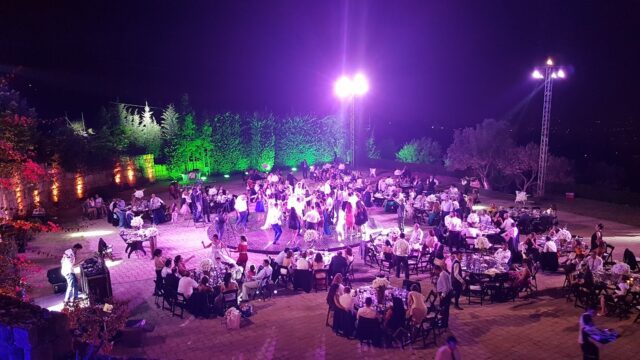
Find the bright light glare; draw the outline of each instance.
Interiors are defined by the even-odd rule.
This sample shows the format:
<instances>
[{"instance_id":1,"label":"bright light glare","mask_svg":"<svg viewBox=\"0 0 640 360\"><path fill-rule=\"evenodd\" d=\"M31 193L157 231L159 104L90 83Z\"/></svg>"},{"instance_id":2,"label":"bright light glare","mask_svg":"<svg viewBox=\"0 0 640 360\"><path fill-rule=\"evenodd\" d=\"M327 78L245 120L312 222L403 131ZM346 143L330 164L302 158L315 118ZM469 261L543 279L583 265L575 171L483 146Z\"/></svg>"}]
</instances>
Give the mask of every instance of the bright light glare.
<instances>
[{"instance_id":1,"label":"bright light glare","mask_svg":"<svg viewBox=\"0 0 640 360\"><path fill-rule=\"evenodd\" d=\"M294 172L298 170L297 169L296 167L292 167L291 170L292 171Z\"/></svg>"},{"instance_id":2,"label":"bright light glare","mask_svg":"<svg viewBox=\"0 0 640 360\"><path fill-rule=\"evenodd\" d=\"M224 178L228 178L231 176L229 174L225 174L224 177Z\"/></svg>"},{"instance_id":3,"label":"bright light glare","mask_svg":"<svg viewBox=\"0 0 640 360\"><path fill-rule=\"evenodd\" d=\"M565 71L564 73L563 69L559 69L557 73L557 75L559 78L563 78L563 80L566 76Z\"/></svg>"},{"instance_id":4,"label":"bright light glare","mask_svg":"<svg viewBox=\"0 0 640 360\"><path fill-rule=\"evenodd\" d=\"M73 233L69 235L69 237L74 238L82 237L99 236L104 236L113 233L113 231L111 230L95 230L91 231L85 231Z\"/></svg>"},{"instance_id":5,"label":"bright light glare","mask_svg":"<svg viewBox=\"0 0 640 360\"><path fill-rule=\"evenodd\" d=\"M536 70L533 71L532 76L535 79L542 79L544 77L540 71L536 69Z\"/></svg>"},{"instance_id":6,"label":"bright light glare","mask_svg":"<svg viewBox=\"0 0 640 360\"><path fill-rule=\"evenodd\" d=\"M558 77L557 73L555 72L554 71L551 75L552 78L555 79Z\"/></svg>"},{"instance_id":7,"label":"bright light glare","mask_svg":"<svg viewBox=\"0 0 640 360\"><path fill-rule=\"evenodd\" d=\"M547 58L549 59L547 60L546 65L551 66L553 66L553 62L551 58Z\"/></svg>"},{"instance_id":8,"label":"bright light glare","mask_svg":"<svg viewBox=\"0 0 640 360\"><path fill-rule=\"evenodd\" d=\"M485 210L489 208L488 206L482 205L473 205L472 208L472 210L477 211Z\"/></svg>"},{"instance_id":9,"label":"bright light glare","mask_svg":"<svg viewBox=\"0 0 640 360\"><path fill-rule=\"evenodd\" d=\"M105 265L109 268L115 267L123 262L123 260L114 260L106 259L105 261Z\"/></svg>"},{"instance_id":10,"label":"bright light glare","mask_svg":"<svg viewBox=\"0 0 640 360\"><path fill-rule=\"evenodd\" d=\"M334 86L334 91L337 96L341 98L345 98L351 96L353 93L353 85L352 81L348 77L343 75L336 82Z\"/></svg>"},{"instance_id":11,"label":"bright light glare","mask_svg":"<svg viewBox=\"0 0 640 360\"><path fill-rule=\"evenodd\" d=\"M359 73L354 76L353 83L353 91L355 95L363 95L367 93L369 89L369 84L367 78L361 73Z\"/></svg>"},{"instance_id":12,"label":"bright light glare","mask_svg":"<svg viewBox=\"0 0 640 360\"><path fill-rule=\"evenodd\" d=\"M64 303L62 301L54 305L47 307L47 310L51 311L55 311L60 312L62 311L64 307Z\"/></svg>"}]
</instances>

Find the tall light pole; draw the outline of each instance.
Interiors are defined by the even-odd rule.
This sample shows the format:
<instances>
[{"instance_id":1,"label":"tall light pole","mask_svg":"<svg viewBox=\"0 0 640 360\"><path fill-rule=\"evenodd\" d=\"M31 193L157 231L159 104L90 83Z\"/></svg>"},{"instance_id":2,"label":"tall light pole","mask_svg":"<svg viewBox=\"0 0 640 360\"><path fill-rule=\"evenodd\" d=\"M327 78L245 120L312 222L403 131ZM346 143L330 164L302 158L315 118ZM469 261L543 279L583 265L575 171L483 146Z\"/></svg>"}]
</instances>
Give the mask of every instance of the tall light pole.
<instances>
[{"instance_id":1,"label":"tall light pole","mask_svg":"<svg viewBox=\"0 0 640 360\"><path fill-rule=\"evenodd\" d=\"M540 147L539 166L538 172L537 195L539 197L543 197L545 193L546 170L548 159L548 148L550 121L550 116L552 96L553 81L556 79L563 79L567 76L561 67L555 65L550 57L542 70L534 69L532 76L535 79L544 79L544 96L542 122Z\"/></svg>"},{"instance_id":2,"label":"tall light pole","mask_svg":"<svg viewBox=\"0 0 640 360\"><path fill-rule=\"evenodd\" d=\"M361 73L357 73L352 77L343 75L334 83L334 92L337 97L344 101L350 101L349 118L349 127L350 149L350 153L352 165L355 169L356 159L356 155L355 114L356 98L365 95L369 89L369 84L367 78Z\"/></svg>"}]
</instances>

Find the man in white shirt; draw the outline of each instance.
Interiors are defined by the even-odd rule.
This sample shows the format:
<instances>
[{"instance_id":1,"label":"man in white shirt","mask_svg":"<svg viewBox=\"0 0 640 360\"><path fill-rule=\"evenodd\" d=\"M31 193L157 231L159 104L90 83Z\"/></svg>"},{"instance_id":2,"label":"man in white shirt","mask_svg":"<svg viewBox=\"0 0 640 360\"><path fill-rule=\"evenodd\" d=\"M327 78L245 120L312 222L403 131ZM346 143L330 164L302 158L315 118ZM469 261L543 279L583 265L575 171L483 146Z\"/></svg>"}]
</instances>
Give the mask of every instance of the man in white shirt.
<instances>
[{"instance_id":1,"label":"man in white shirt","mask_svg":"<svg viewBox=\"0 0 640 360\"><path fill-rule=\"evenodd\" d=\"M315 230L317 230L317 225L320 221L321 218L319 213L318 212L315 208L313 208L307 212L304 217L304 220L306 224L306 229Z\"/></svg>"},{"instance_id":2,"label":"man in white shirt","mask_svg":"<svg viewBox=\"0 0 640 360\"><path fill-rule=\"evenodd\" d=\"M548 252L557 253L557 245L553 239L551 237L547 236L546 239L545 246L544 244L543 252L547 253Z\"/></svg>"},{"instance_id":3,"label":"man in white shirt","mask_svg":"<svg viewBox=\"0 0 640 360\"><path fill-rule=\"evenodd\" d=\"M181 277L178 283L178 288L177 292L182 294L186 297L184 298L189 298L193 293L194 289L198 287L198 283L192 278L191 279L190 274L188 271L186 275Z\"/></svg>"},{"instance_id":4,"label":"man in white shirt","mask_svg":"<svg viewBox=\"0 0 640 360\"><path fill-rule=\"evenodd\" d=\"M436 285L436 291L439 297L439 304L442 310L442 325L447 327L448 323L450 302L453 294L450 274L444 269L436 265L435 270L438 277Z\"/></svg>"},{"instance_id":5,"label":"man in white shirt","mask_svg":"<svg viewBox=\"0 0 640 360\"><path fill-rule=\"evenodd\" d=\"M243 283L242 288L242 301L248 301L249 297L249 291L259 288L260 284L264 280L270 278L272 274L272 269L269 260L265 259L263 262L262 268L255 276L253 281L248 281Z\"/></svg>"},{"instance_id":6,"label":"man in white shirt","mask_svg":"<svg viewBox=\"0 0 640 360\"><path fill-rule=\"evenodd\" d=\"M505 219L501 227L502 229L507 230L508 230L513 227L514 223L513 218L512 220L508 212L505 215Z\"/></svg>"},{"instance_id":7,"label":"man in white shirt","mask_svg":"<svg viewBox=\"0 0 640 360\"><path fill-rule=\"evenodd\" d=\"M409 243L405 239L405 234L401 232L399 239L395 243L393 247L394 257L394 264L396 268L396 277L399 279L400 275L401 267L405 273L405 279L409 279L409 271L408 256L410 251L410 247Z\"/></svg>"},{"instance_id":8,"label":"man in white shirt","mask_svg":"<svg viewBox=\"0 0 640 360\"><path fill-rule=\"evenodd\" d=\"M585 266L590 269L592 273L598 272L599 271L603 269L603 261L601 257L599 257L595 251L590 252L590 256L586 258L583 262L584 266Z\"/></svg>"},{"instance_id":9,"label":"man in white shirt","mask_svg":"<svg viewBox=\"0 0 640 360\"><path fill-rule=\"evenodd\" d=\"M375 310L372 307L373 302L371 297L367 297L365 300L365 306L361 308L358 310L356 318L358 319L362 317L362 318L375 319L377 318L377 314Z\"/></svg>"},{"instance_id":10,"label":"man in white shirt","mask_svg":"<svg viewBox=\"0 0 640 360\"><path fill-rule=\"evenodd\" d=\"M345 311L354 312L354 298L350 287L345 287L344 289L344 293L338 297L340 307L342 307Z\"/></svg>"},{"instance_id":11,"label":"man in white shirt","mask_svg":"<svg viewBox=\"0 0 640 360\"><path fill-rule=\"evenodd\" d=\"M499 248L494 255L494 257L499 264L507 264L511 258L511 253L509 249L508 248L508 244L505 242L500 250Z\"/></svg>"},{"instance_id":12,"label":"man in white shirt","mask_svg":"<svg viewBox=\"0 0 640 360\"><path fill-rule=\"evenodd\" d=\"M492 220L490 215L485 211L482 211L481 215L479 216L479 220L480 224L484 225L488 225L487 226L492 224Z\"/></svg>"},{"instance_id":13,"label":"man in white shirt","mask_svg":"<svg viewBox=\"0 0 640 360\"><path fill-rule=\"evenodd\" d=\"M237 218L236 225L240 225L246 231L247 227L248 213L248 206L247 197L245 194L241 194L236 198L234 207L237 213Z\"/></svg>"},{"instance_id":14,"label":"man in white shirt","mask_svg":"<svg viewBox=\"0 0 640 360\"><path fill-rule=\"evenodd\" d=\"M410 241L411 244L418 244L422 243L422 240L424 236L424 232L421 230L419 222L414 224L414 229L411 236Z\"/></svg>"},{"instance_id":15,"label":"man in white shirt","mask_svg":"<svg viewBox=\"0 0 640 360\"><path fill-rule=\"evenodd\" d=\"M460 219L455 212L453 212L448 215L449 218L448 225L445 217L445 224L449 230L450 231L461 231L462 229L462 223Z\"/></svg>"},{"instance_id":16,"label":"man in white shirt","mask_svg":"<svg viewBox=\"0 0 640 360\"><path fill-rule=\"evenodd\" d=\"M284 250L279 253L278 254L275 258L274 260L278 265L282 266L284 259L289 251L290 251L290 249L289 247L285 247Z\"/></svg>"},{"instance_id":17,"label":"man in white shirt","mask_svg":"<svg viewBox=\"0 0 640 360\"><path fill-rule=\"evenodd\" d=\"M467 223L471 225L473 225L478 224L480 220L478 214L474 211L472 211L467 217Z\"/></svg>"},{"instance_id":18,"label":"man in white shirt","mask_svg":"<svg viewBox=\"0 0 640 360\"><path fill-rule=\"evenodd\" d=\"M76 255L78 251L82 249L82 244L76 243L73 247L65 251L61 260L61 273L65 278L67 282L67 287L64 300L64 303L67 304L78 299L78 289L77 280L73 268L75 264L76 260ZM71 298L73 295L73 299Z\"/></svg>"},{"instance_id":19,"label":"man in white shirt","mask_svg":"<svg viewBox=\"0 0 640 360\"><path fill-rule=\"evenodd\" d=\"M278 203L276 202L271 209L269 209L267 217L267 222L272 228L274 232L274 239L273 244L277 244L277 243L280 238L282 234L282 229L280 223L280 219L282 214Z\"/></svg>"},{"instance_id":20,"label":"man in white shirt","mask_svg":"<svg viewBox=\"0 0 640 360\"><path fill-rule=\"evenodd\" d=\"M309 262L307 259L307 253L308 252L304 251L300 254L300 256L296 262L295 267L298 270L309 270L310 267Z\"/></svg>"}]
</instances>

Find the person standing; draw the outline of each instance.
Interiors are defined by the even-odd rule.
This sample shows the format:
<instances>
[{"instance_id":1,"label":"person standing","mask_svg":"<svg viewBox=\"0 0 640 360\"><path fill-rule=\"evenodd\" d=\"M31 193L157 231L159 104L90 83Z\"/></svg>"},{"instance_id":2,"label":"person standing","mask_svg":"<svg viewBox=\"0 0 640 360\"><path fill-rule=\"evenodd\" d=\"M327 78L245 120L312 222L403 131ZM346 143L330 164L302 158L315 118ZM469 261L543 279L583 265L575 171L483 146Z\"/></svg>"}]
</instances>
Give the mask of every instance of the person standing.
<instances>
[{"instance_id":1,"label":"person standing","mask_svg":"<svg viewBox=\"0 0 640 360\"><path fill-rule=\"evenodd\" d=\"M65 278L67 282L67 286L64 301L64 305L70 305L74 301L78 300L78 288L77 279L74 272L73 268L76 262L76 255L78 251L82 249L82 244L77 243L71 248L66 250L63 255L61 261L61 273Z\"/></svg>"},{"instance_id":2,"label":"person standing","mask_svg":"<svg viewBox=\"0 0 640 360\"><path fill-rule=\"evenodd\" d=\"M591 248L590 250L592 251L598 248L599 240L603 239L603 231L604 225L600 223L600 224L596 225L595 232L592 234L591 239Z\"/></svg>"},{"instance_id":3,"label":"person standing","mask_svg":"<svg viewBox=\"0 0 640 360\"><path fill-rule=\"evenodd\" d=\"M401 233L404 233L404 228L406 211L406 207L404 197L401 193L397 200L398 207L397 208L397 215L398 227Z\"/></svg>"},{"instance_id":4,"label":"person standing","mask_svg":"<svg viewBox=\"0 0 640 360\"><path fill-rule=\"evenodd\" d=\"M464 279L462 275L461 258L462 256L460 252L454 252L454 260L452 264L452 286L454 298L455 302L454 303L455 308L459 310L464 310L459 305L459 299L465 285Z\"/></svg>"},{"instance_id":5,"label":"person standing","mask_svg":"<svg viewBox=\"0 0 640 360\"><path fill-rule=\"evenodd\" d=\"M593 321L593 317L595 314L595 310L592 308L588 308L585 313L580 316L579 325L579 333L578 342L580 345L583 355L583 359L588 360L595 360L599 359L599 349L597 345L591 338L590 333L592 333L595 328L595 325Z\"/></svg>"},{"instance_id":6,"label":"person standing","mask_svg":"<svg viewBox=\"0 0 640 360\"><path fill-rule=\"evenodd\" d=\"M394 264L396 267L396 277L399 278L401 269L405 272L405 279L409 279L409 272L408 257L410 249L410 244L406 241L404 233L401 233L398 240L395 243L393 247L394 259Z\"/></svg>"},{"instance_id":7,"label":"person standing","mask_svg":"<svg viewBox=\"0 0 640 360\"><path fill-rule=\"evenodd\" d=\"M164 222L164 213L163 209L164 203L161 198L157 197L155 194L151 194L151 197L149 203L149 207L152 213L152 221L153 225L157 225Z\"/></svg>"},{"instance_id":8,"label":"person standing","mask_svg":"<svg viewBox=\"0 0 640 360\"><path fill-rule=\"evenodd\" d=\"M438 349L435 356L435 360L458 360L462 359L459 351L457 347L457 339L453 336L449 336L446 341L446 345L444 345Z\"/></svg>"},{"instance_id":9,"label":"person standing","mask_svg":"<svg viewBox=\"0 0 640 360\"><path fill-rule=\"evenodd\" d=\"M281 211L277 202L275 202L273 206L269 211L267 220L274 232L274 239L273 244L276 245L280 238L282 234L281 221Z\"/></svg>"},{"instance_id":10,"label":"person standing","mask_svg":"<svg viewBox=\"0 0 640 360\"><path fill-rule=\"evenodd\" d=\"M236 225L240 225L245 231L247 230L248 210L248 203L246 194L241 194L236 198L234 207L237 213L237 218Z\"/></svg>"},{"instance_id":11,"label":"person standing","mask_svg":"<svg viewBox=\"0 0 640 360\"><path fill-rule=\"evenodd\" d=\"M447 270L445 265L441 266L436 266L436 273L438 277L436 285L436 292L438 293L439 303L442 319L442 327L447 328L448 326L449 314L449 310L452 294L451 277Z\"/></svg>"},{"instance_id":12,"label":"person standing","mask_svg":"<svg viewBox=\"0 0 640 360\"><path fill-rule=\"evenodd\" d=\"M247 239L245 235L241 235L240 238L240 242L237 248L237 252L239 253L238 257L236 261L236 264L244 268L246 265L248 261L248 243Z\"/></svg>"},{"instance_id":13,"label":"person standing","mask_svg":"<svg viewBox=\"0 0 640 360\"><path fill-rule=\"evenodd\" d=\"M304 159L301 164L301 168L303 176L303 179L307 179L308 177L309 167L308 163L306 159Z\"/></svg>"}]
</instances>

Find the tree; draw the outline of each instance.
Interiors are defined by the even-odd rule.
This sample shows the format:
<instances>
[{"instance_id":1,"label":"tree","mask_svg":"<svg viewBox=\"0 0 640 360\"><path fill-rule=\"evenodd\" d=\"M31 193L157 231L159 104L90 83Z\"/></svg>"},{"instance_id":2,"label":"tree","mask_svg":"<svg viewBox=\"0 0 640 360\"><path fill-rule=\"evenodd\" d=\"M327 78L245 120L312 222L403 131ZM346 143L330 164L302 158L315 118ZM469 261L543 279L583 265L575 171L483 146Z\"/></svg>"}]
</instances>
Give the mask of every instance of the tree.
<instances>
[{"instance_id":1,"label":"tree","mask_svg":"<svg viewBox=\"0 0 640 360\"><path fill-rule=\"evenodd\" d=\"M504 154L497 163L498 169L504 174L513 178L517 187L521 191L528 192L531 187L537 184L538 178L540 149L538 145L534 143L530 143L525 146L516 147L506 150ZM571 173L571 166L569 162L566 158L558 157L549 154L547 161L547 176L546 181L557 183L567 183L573 180Z\"/></svg>"},{"instance_id":2,"label":"tree","mask_svg":"<svg viewBox=\"0 0 640 360\"><path fill-rule=\"evenodd\" d=\"M147 154L151 153L157 156L159 152L161 144L161 128L155 120L148 104L145 104L143 113L139 114L137 109L131 110L123 104L118 104L118 109L123 136L125 137L128 149L127 153L134 155Z\"/></svg>"},{"instance_id":3,"label":"tree","mask_svg":"<svg viewBox=\"0 0 640 360\"><path fill-rule=\"evenodd\" d=\"M375 141L375 129L372 128L366 142L367 150L367 157L370 159L380 159L381 155L380 151L377 147Z\"/></svg>"},{"instance_id":4,"label":"tree","mask_svg":"<svg viewBox=\"0 0 640 360\"><path fill-rule=\"evenodd\" d=\"M171 158L175 152L177 140L180 130L180 124L179 120L180 114L176 112L173 104L169 104L163 111L161 116L162 120L161 127L162 131L163 149L162 154L165 160Z\"/></svg>"},{"instance_id":5,"label":"tree","mask_svg":"<svg viewBox=\"0 0 640 360\"><path fill-rule=\"evenodd\" d=\"M255 112L249 120L250 134L249 155L250 163L250 167L261 170L266 170L263 166L263 164L267 164L269 169L272 167L275 161L275 138L274 129L276 121L277 121L273 114L261 115Z\"/></svg>"},{"instance_id":6,"label":"tree","mask_svg":"<svg viewBox=\"0 0 640 360\"><path fill-rule=\"evenodd\" d=\"M217 115L211 120L212 128L212 139L213 147L211 156L213 169L216 172L227 174L233 171L242 170L246 170L249 166L249 160L242 143L242 121L238 114L225 113Z\"/></svg>"},{"instance_id":7,"label":"tree","mask_svg":"<svg viewBox=\"0 0 640 360\"><path fill-rule=\"evenodd\" d=\"M491 188L488 179L490 172L496 169L496 162L503 155L506 150L511 148L513 144L507 123L503 121L498 121L491 119L485 119L482 123L478 124L474 127L468 127L463 129L459 129L454 132L453 142L448 148L447 153L446 166L451 170L471 170L479 177L486 189Z\"/></svg>"},{"instance_id":8,"label":"tree","mask_svg":"<svg viewBox=\"0 0 640 360\"><path fill-rule=\"evenodd\" d=\"M407 163L414 163L433 164L440 160L442 156L442 151L440 146L437 142L430 138L423 137L419 139L414 139L404 145L396 154L397 160Z\"/></svg>"},{"instance_id":9,"label":"tree","mask_svg":"<svg viewBox=\"0 0 640 360\"><path fill-rule=\"evenodd\" d=\"M212 128L208 123L199 128L196 126L193 114L188 114L184 117L184 121L176 137L175 150L170 159L171 168L178 172L185 173L192 170L197 169L201 170L207 173L211 171L212 153L213 148L212 139Z\"/></svg>"}]
</instances>

